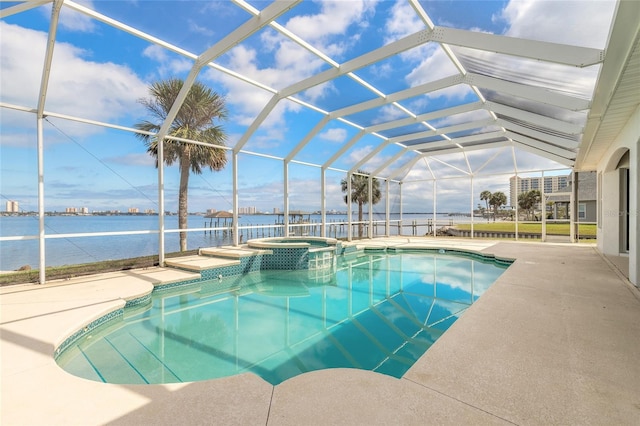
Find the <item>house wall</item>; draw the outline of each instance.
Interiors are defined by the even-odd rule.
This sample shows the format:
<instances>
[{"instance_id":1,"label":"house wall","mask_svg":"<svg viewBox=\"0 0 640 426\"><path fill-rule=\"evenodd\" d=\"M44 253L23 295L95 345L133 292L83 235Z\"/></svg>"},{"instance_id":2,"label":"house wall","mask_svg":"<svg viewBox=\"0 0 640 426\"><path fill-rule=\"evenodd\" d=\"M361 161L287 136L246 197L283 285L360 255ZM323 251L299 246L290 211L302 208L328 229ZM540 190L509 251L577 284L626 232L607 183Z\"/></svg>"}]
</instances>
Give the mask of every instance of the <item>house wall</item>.
<instances>
[{"instance_id":1,"label":"house wall","mask_svg":"<svg viewBox=\"0 0 640 426\"><path fill-rule=\"evenodd\" d=\"M585 204L586 208L586 217L578 219L581 222L591 222L595 223L597 220L597 204L596 200L583 201L581 199L578 204Z\"/></svg>"},{"instance_id":2,"label":"house wall","mask_svg":"<svg viewBox=\"0 0 640 426\"><path fill-rule=\"evenodd\" d=\"M620 173L616 168L619 161L626 151L629 150L629 172L630 176L629 209L630 216L629 225L629 279L635 286L640 286L640 263L638 258L640 251L640 243L637 235L640 230L639 200L640 196L640 183L639 179L640 155L639 151L640 133L640 105L629 120L620 134L600 160L597 169L599 175L598 184L600 185L599 192L601 198L600 217L598 229L598 248L603 254L619 255L621 251L621 223L620 216L624 214L620 209L621 192Z\"/></svg>"}]
</instances>

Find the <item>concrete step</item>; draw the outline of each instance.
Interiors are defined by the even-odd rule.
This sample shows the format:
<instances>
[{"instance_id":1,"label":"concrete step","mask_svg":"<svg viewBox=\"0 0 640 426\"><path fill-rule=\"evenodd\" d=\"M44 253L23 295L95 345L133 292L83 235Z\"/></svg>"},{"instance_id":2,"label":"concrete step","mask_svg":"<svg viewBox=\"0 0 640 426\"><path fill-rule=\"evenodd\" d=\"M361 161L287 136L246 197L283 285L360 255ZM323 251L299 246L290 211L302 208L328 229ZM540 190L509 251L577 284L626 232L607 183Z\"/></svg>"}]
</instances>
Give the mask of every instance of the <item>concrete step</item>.
<instances>
[{"instance_id":1,"label":"concrete step","mask_svg":"<svg viewBox=\"0 0 640 426\"><path fill-rule=\"evenodd\" d=\"M272 254L272 250L264 250L251 248L245 245L244 246L234 247L229 246L225 247L219 247L203 248L199 250L199 255L204 256L231 259L241 259L239 258L254 256L262 254Z\"/></svg>"},{"instance_id":2,"label":"concrete step","mask_svg":"<svg viewBox=\"0 0 640 426\"><path fill-rule=\"evenodd\" d=\"M191 271L198 271L198 272L219 267L239 265L241 261L232 259L197 255L188 256L165 259L165 265Z\"/></svg>"}]
</instances>

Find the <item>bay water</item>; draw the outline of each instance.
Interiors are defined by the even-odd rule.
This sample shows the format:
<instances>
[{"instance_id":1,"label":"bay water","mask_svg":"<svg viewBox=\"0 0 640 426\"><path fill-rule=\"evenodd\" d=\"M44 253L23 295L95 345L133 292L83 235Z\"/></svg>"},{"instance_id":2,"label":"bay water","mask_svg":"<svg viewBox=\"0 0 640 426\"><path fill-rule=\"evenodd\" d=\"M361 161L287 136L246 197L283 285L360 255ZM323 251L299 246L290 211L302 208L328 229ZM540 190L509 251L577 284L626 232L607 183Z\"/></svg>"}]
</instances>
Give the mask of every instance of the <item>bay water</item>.
<instances>
[{"instance_id":1,"label":"bay water","mask_svg":"<svg viewBox=\"0 0 640 426\"><path fill-rule=\"evenodd\" d=\"M46 266L59 266L154 255L158 253L158 215L71 216L55 215L45 217L45 232L47 236L45 251ZM38 236L39 222L37 216L0 216L0 237L24 236L21 240L0 240L0 271L10 271L28 265L35 269L38 265ZM277 222L282 222L282 216L275 215L242 215L239 220L239 227L249 227L240 231L241 242L254 238L282 236L282 227L277 227ZM232 244L231 232L221 231L214 232L207 230L188 232L188 250ZM392 223L391 235L424 235L428 230L426 221L434 217L429 213L416 214L403 214L403 229L400 233L396 224ZM327 215L327 236L340 238L347 237L348 229L346 215ZM321 215L304 216L317 226L301 226L292 228L299 235L320 236ZM223 219L216 225L216 219L207 219L200 215L189 215L189 229L223 226ZM179 251L179 232L165 232L165 253ZM66 234L120 232L127 231L149 231L145 234L77 237L69 236L57 237ZM469 217L438 214L436 218L439 226L453 222L458 223L469 222ZM174 215L165 216L165 230L178 230L178 218ZM384 224L379 224L374 230L379 235L385 234ZM376 214L373 220L384 221L384 214ZM399 220L399 214L391 214L391 220ZM351 220L357 220L357 214ZM368 220L366 213L364 219Z\"/></svg>"}]
</instances>

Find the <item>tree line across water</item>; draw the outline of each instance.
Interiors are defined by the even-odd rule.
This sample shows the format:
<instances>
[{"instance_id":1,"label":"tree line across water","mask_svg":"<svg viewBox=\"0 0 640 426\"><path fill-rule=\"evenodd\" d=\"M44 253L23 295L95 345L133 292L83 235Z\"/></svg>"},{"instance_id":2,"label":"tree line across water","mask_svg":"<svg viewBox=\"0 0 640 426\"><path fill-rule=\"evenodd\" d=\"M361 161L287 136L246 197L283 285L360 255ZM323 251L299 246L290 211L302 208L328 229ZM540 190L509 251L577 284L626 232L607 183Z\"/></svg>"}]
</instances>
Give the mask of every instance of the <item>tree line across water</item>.
<instances>
[{"instance_id":1,"label":"tree line across water","mask_svg":"<svg viewBox=\"0 0 640 426\"><path fill-rule=\"evenodd\" d=\"M484 212L493 212L493 217L494 221L498 214L501 207L507 204L507 197L503 192L499 191L493 193L487 190L485 190L480 193L480 200L485 201L485 208L479 203L478 208L484 216ZM539 190L535 189L518 194L518 208L527 213L527 219L529 220L535 217L535 209L541 201L541 194Z\"/></svg>"}]
</instances>

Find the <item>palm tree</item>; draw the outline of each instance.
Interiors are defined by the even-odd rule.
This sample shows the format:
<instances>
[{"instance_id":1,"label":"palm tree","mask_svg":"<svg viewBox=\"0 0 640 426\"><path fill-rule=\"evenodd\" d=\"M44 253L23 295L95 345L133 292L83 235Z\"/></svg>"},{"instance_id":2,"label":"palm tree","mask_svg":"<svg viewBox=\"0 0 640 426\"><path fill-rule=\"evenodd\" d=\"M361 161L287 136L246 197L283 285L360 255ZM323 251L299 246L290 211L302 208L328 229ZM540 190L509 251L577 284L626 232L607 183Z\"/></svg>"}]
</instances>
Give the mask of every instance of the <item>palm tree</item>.
<instances>
[{"instance_id":1,"label":"palm tree","mask_svg":"<svg viewBox=\"0 0 640 426\"><path fill-rule=\"evenodd\" d=\"M358 204L358 219L359 223L358 230L358 235L361 239L363 235L363 205L369 203L369 173L359 170L357 172L351 175L351 201ZM380 201L381 197L380 183L377 178L372 178L372 198L371 203L376 204ZM342 179L341 184L342 192L346 193L348 190L348 183L346 179ZM345 203L348 203L348 195L344 196Z\"/></svg>"},{"instance_id":2,"label":"palm tree","mask_svg":"<svg viewBox=\"0 0 640 426\"><path fill-rule=\"evenodd\" d=\"M224 147L227 136L222 127L213 122L226 119L227 113L224 98L201 83L195 82L188 93L167 135L204 142ZM217 172L225 167L227 159L224 149L169 140L164 140L164 163L169 166L177 161L180 175L178 210L179 229L187 229L188 205L188 184L190 173L201 174L204 167ZM152 117L154 121L142 121L134 125L139 130L157 133L165 120L183 85L183 80L171 78L167 80L155 82L148 88L151 98L139 100L145 106ZM159 164L157 136L142 134L136 135L146 143L148 153L156 158L156 168ZM186 232L180 232L180 251L187 251L187 239Z\"/></svg>"},{"instance_id":3,"label":"palm tree","mask_svg":"<svg viewBox=\"0 0 640 426\"><path fill-rule=\"evenodd\" d=\"M527 211L527 219L531 219L532 212L538 202L540 201L541 195L540 191L536 189L529 191L525 193L518 194L518 203L519 207L526 211Z\"/></svg>"},{"instance_id":4,"label":"palm tree","mask_svg":"<svg viewBox=\"0 0 640 426\"><path fill-rule=\"evenodd\" d=\"M494 212L494 223L499 209L502 205L506 205L507 201L507 197L503 192L497 191L499 192L492 193L490 198L489 201L489 205L493 206Z\"/></svg>"},{"instance_id":5,"label":"palm tree","mask_svg":"<svg viewBox=\"0 0 640 426\"><path fill-rule=\"evenodd\" d=\"M485 190L480 193L480 200L484 200L486 205L486 211L489 211L489 201L492 195L491 191Z\"/></svg>"}]
</instances>

